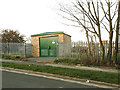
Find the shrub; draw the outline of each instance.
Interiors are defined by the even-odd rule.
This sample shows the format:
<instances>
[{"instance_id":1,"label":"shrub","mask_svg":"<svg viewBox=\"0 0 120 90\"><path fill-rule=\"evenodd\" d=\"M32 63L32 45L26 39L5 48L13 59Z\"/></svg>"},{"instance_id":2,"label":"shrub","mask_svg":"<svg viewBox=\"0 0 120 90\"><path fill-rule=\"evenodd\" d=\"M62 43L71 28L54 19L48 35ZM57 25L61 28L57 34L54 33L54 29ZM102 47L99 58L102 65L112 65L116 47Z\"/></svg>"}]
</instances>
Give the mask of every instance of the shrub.
<instances>
[{"instance_id":1,"label":"shrub","mask_svg":"<svg viewBox=\"0 0 120 90\"><path fill-rule=\"evenodd\" d=\"M76 59L77 60L67 59L57 59L53 61L55 62L54 63L58 64L59 63L63 63L67 64L74 65L80 64L80 60Z\"/></svg>"},{"instance_id":2,"label":"shrub","mask_svg":"<svg viewBox=\"0 0 120 90\"><path fill-rule=\"evenodd\" d=\"M11 56L4 56L4 59L11 59Z\"/></svg>"},{"instance_id":3,"label":"shrub","mask_svg":"<svg viewBox=\"0 0 120 90\"><path fill-rule=\"evenodd\" d=\"M0 54L2 55L2 57L3 59L5 55L4 54Z\"/></svg>"},{"instance_id":4,"label":"shrub","mask_svg":"<svg viewBox=\"0 0 120 90\"><path fill-rule=\"evenodd\" d=\"M19 56L11 55L6 55L2 54L2 58L4 59L13 60L24 60L24 58Z\"/></svg>"},{"instance_id":5,"label":"shrub","mask_svg":"<svg viewBox=\"0 0 120 90\"><path fill-rule=\"evenodd\" d=\"M21 59L21 57L19 56L15 56L16 59Z\"/></svg>"},{"instance_id":6,"label":"shrub","mask_svg":"<svg viewBox=\"0 0 120 90\"><path fill-rule=\"evenodd\" d=\"M120 70L120 66L118 65L114 67L118 70Z\"/></svg>"}]
</instances>

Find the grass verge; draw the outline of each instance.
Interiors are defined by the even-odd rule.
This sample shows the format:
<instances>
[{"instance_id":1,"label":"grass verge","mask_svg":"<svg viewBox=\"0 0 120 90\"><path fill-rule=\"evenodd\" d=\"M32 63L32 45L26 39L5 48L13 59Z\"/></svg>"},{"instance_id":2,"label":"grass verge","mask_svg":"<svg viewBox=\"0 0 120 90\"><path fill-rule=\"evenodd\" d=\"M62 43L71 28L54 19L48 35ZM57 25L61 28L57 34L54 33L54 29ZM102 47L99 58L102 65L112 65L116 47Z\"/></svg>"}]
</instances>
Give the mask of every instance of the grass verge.
<instances>
[{"instance_id":1,"label":"grass verge","mask_svg":"<svg viewBox=\"0 0 120 90\"><path fill-rule=\"evenodd\" d=\"M110 73L98 71L96 71L83 70L75 69L65 68L59 67L47 66L37 65L29 64L31 65L22 64L10 63L6 62L2 62L2 66L4 67L8 67L18 69L30 70L40 72L44 72L48 73L61 75L66 76L74 77L83 79L87 79L92 80L104 82L116 84L119 84L119 80L120 78L118 77L119 75L115 73Z\"/></svg>"}]
</instances>

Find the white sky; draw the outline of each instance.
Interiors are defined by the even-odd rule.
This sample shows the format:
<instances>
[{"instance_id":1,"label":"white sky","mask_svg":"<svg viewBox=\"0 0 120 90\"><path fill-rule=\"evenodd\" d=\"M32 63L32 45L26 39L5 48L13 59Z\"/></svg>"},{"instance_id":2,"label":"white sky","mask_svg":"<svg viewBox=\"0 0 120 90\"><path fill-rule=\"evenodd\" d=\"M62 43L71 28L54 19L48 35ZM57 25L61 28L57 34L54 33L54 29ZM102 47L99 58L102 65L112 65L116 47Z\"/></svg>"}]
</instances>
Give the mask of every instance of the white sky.
<instances>
[{"instance_id":1,"label":"white sky","mask_svg":"<svg viewBox=\"0 0 120 90\"><path fill-rule=\"evenodd\" d=\"M0 0L0 28L5 29L10 29L17 30L22 34L28 37L30 37L30 35L37 34L45 32L52 32L59 31L63 31L68 34L72 36L72 41L76 41L80 40L84 41L86 40L86 36L85 36L84 32L80 32L81 28L78 28L66 26L61 23L62 22L62 18L56 14L57 10L56 12L57 4L58 4L56 0ZM108 34L104 32L103 35L102 39L105 40L109 39L108 38ZM59 1L61 0L57 0Z\"/></svg>"}]
</instances>

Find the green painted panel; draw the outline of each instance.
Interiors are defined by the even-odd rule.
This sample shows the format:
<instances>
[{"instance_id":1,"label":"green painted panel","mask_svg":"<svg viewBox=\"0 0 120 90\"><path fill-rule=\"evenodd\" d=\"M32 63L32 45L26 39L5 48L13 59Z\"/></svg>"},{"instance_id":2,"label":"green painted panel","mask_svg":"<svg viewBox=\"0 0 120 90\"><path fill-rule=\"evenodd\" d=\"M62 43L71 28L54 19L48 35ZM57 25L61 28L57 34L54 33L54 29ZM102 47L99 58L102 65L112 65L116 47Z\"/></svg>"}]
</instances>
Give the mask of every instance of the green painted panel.
<instances>
[{"instance_id":1,"label":"green painted panel","mask_svg":"<svg viewBox=\"0 0 120 90\"><path fill-rule=\"evenodd\" d=\"M50 56L56 56L56 49L54 50L49 50L50 52Z\"/></svg>"},{"instance_id":2,"label":"green painted panel","mask_svg":"<svg viewBox=\"0 0 120 90\"><path fill-rule=\"evenodd\" d=\"M48 56L48 49L41 49L41 56Z\"/></svg>"},{"instance_id":3,"label":"green painted panel","mask_svg":"<svg viewBox=\"0 0 120 90\"><path fill-rule=\"evenodd\" d=\"M54 36L56 37L44 37L40 38L40 56L43 57L56 57L57 55L57 48L58 36Z\"/></svg>"}]
</instances>

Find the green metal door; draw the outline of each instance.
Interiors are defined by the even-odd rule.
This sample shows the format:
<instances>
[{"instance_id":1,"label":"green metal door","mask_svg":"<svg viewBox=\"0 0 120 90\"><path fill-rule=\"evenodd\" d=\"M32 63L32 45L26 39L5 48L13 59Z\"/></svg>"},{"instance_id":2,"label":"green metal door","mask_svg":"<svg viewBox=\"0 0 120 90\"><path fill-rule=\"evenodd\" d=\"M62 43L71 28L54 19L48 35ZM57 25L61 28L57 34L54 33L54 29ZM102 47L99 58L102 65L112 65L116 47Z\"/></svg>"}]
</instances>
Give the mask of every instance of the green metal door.
<instances>
[{"instance_id":1,"label":"green metal door","mask_svg":"<svg viewBox=\"0 0 120 90\"><path fill-rule=\"evenodd\" d=\"M56 57L57 55L57 48L58 36L54 36L56 37L44 37L40 38L40 57Z\"/></svg>"}]
</instances>

